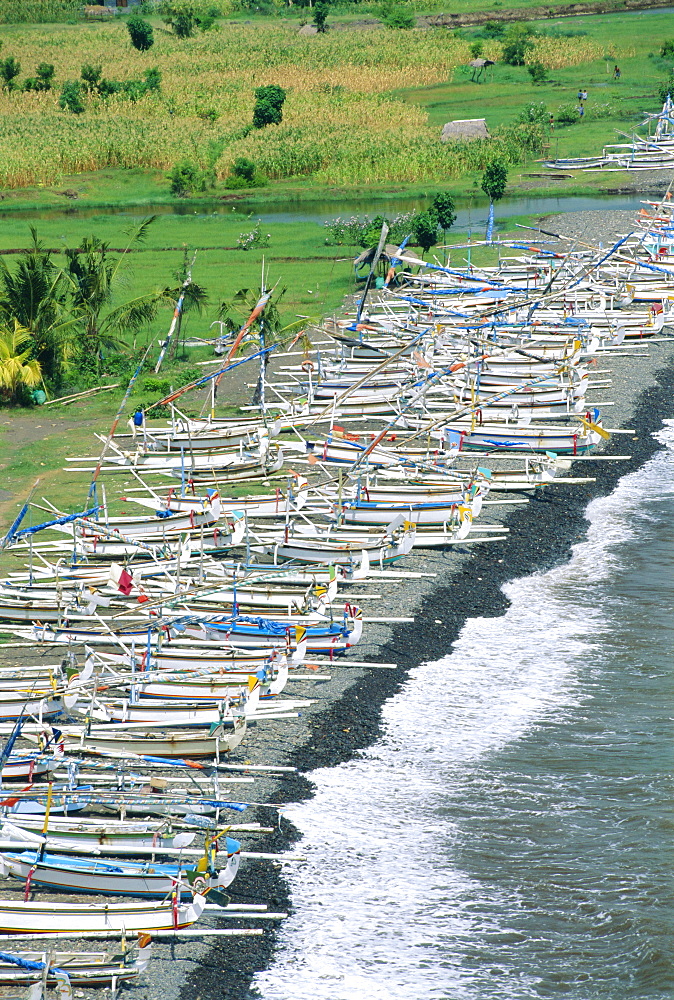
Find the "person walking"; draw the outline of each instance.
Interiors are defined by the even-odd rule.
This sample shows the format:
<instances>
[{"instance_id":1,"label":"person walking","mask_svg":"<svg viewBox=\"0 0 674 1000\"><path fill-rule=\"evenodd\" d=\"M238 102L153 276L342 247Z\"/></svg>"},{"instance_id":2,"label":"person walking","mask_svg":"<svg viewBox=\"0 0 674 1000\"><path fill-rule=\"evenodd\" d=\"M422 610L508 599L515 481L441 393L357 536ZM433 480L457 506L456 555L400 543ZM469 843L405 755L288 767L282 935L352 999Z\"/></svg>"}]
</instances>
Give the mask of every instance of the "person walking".
<instances>
[{"instance_id":1,"label":"person walking","mask_svg":"<svg viewBox=\"0 0 674 1000\"><path fill-rule=\"evenodd\" d=\"M615 80L619 80L621 76L621 72L617 64L614 68L613 79Z\"/></svg>"},{"instance_id":2,"label":"person walking","mask_svg":"<svg viewBox=\"0 0 674 1000\"><path fill-rule=\"evenodd\" d=\"M586 89L583 89L582 94L581 103L584 103L588 98L588 94Z\"/></svg>"}]
</instances>

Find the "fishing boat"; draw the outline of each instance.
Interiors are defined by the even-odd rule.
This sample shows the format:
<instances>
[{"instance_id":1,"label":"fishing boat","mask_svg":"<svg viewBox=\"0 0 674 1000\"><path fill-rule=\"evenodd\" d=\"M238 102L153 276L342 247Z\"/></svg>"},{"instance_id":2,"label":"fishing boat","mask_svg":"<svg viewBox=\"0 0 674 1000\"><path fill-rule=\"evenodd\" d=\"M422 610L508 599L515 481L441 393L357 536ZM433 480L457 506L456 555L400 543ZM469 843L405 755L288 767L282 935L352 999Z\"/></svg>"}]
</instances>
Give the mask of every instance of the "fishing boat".
<instances>
[{"instance_id":1,"label":"fishing boat","mask_svg":"<svg viewBox=\"0 0 674 1000\"><path fill-rule=\"evenodd\" d=\"M76 933L86 931L145 931L178 929L190 926L196 922L203 913L207 897L196 893L191 902L184 903L175 899L151 903L144 902L106 903L74 903L31 901L0 900L0 932L18 934L51 933L56 926L60 932Z\"/></svg>"}]
</instances>

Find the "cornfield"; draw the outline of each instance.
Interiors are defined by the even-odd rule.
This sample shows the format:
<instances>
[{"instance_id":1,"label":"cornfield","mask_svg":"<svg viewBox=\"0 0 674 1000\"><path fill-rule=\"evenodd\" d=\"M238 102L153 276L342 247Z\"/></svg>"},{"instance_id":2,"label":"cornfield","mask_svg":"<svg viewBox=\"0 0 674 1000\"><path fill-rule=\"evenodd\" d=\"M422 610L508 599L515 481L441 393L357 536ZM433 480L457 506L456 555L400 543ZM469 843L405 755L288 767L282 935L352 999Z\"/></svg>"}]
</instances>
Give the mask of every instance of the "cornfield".
<instances>
[{"instance_id":1,"label":"cornfield","mask_svg":"<svg viewBox=\"0 0 674 1000\"><path fill-rule=\"evenodd\" d=\"M169 169L186 156L205 165L215 144L223 150L216 164L217 175L224 178L236 156L247 156L272 179L311 174L324 183L351 184L438 180L481 165L497 150L513 163L523 147L516 135L466 146L441 143L420 109L389 97L393 89L445 83L470 58L468 43L447 30L397 32L377 30L304 37L286 25L249 27L225 24L218 30L182 42L167 32L156 32L156 45L145 54L131 48L124 23L115 22L28 28L5 38L2 52L21 61L22 77L32 74L38 61L55 64L57 89L46 93L0 92L0 185L11 187L58 183L63 175L109 167ZM104 76L119 80L137 79L151 66L162 71L161 93L148 94L134 104L120 96L88 100L86 114L74 115L58 110L58 91L65 80L78 78L83 63L101 64ZM585 39L554 39L538 38L533 55L549 67L571 66L601 56L601 47ZM254 87L274 82L288 90L282 124L253 131L241 138L252 117ZM498 59L501 44L493 40L484 47L486 56ZM66 9L69 0L40 0ZM31 6L31 0L16 0L17 5ZM10 1L0 0L0 15Z\"/></svg>"}]
</instances>

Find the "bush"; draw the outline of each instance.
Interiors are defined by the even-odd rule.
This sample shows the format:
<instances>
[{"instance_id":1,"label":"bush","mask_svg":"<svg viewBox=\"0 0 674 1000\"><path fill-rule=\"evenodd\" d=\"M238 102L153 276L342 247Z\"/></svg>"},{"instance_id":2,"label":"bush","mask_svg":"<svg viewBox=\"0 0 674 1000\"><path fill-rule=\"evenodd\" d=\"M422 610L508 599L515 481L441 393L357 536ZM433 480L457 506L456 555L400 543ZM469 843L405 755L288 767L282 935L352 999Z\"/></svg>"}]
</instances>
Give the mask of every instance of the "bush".
<instances>
[{"instance_id":1,"label":"bush","mask_svg":"<svg viewBox=\"0 0 674 1000\"><path fill-rule=\"evenodd\" d=\"M171 390L171 379L162 379L148 375L143 381L143 387L145 391L160 393L162 397L166 396Z\"/></svg>"},{"instance_id":2,"label":"bush","mask_svg":"<svg viewBox=\"0 0 674 1000\"><path fill-rule=\"evenodd\" d=\"M184 39L192 36L197 26L197 19L194 5L188 0L168 0L161 5L161 12L162 20L171 28L177 37Z\"/></svg>"},{"instance_id":3,"label":"bush","mask_svg":"<svg viewBox=\"0 0 674 1000\"><path fill-rule=\"evenodd\" d=\"M408 30L414 28L416 23L413 11L397 3L386 3L380 8L379 15L384 24L389 28L395 30Z\"/></svg>"},{"instance_id":4,"label":"bush","mask_svg":"<svg viewBox=\"0 0 674 1000\"><path fill-rule=\"evenodd\" d=\"M561 126L574 124L579 121L579 114L576 106L570 103L567 103L558 107L555 117L556 123Z\"/></svg>"},{"instance_id":5,"label":"bush","mask_svg":"<svg viewBox=\"0 0 674 1000\"><path fill-rule=\"evenodd\" d=\"M533 46L533 42L531 36L533 33L532 29L527 25L519 24L513 24L505 33L503 39L502 61L511 66L524 66L527 54Z\"/></svg>"},{"instance_id":6,"label":"bush","mask_svg":"<svg viewBox=\"0 0 674 1000\"><path fill-rule=\"evenodd\" d=\"M84 89L89 93L99 92L102 76L102 66L95 66L88 64L83 64L81 68L81 77Z\"/></svg>"},{"instance_id":7,"label":"bush","mask_svg":"<svg viewBox=\"0 0 674 1000\"><path fill-rule=\"evenodd\" d=\"M505 33L506 27L503 22L493 21L486 21L482 28L481 34L486 38L497 39L501 39Z\"/></svg>"},{"instance_id":8,"label":"bush","mask_svg":"<svg viewBox=\"0 0 674 1000\"><path fill-rule=\"evenodd\" d=\"M384 218L380 215L371 220L367 215L363 221L354 216L348 220L344 220L338 217L333 221L326 221L324 225L328 232L324 242L328 245L350 245L368 248L378 243ZM388 220L389 228L388 241L400 244L404 239L412 234L417 212L410 212L397 214L393 219Z\"/></svg>"},{"instance_id":9,"label":"bush","mask_svg":"<svg viewBox=\"0 0 674 1000\"><path fill-rule=\"evenodd\" d=\"M254 229L248 233L240 233L237 240L237 248L247 251L255 247L268 247L270 242L271 234L262 234L261 229L261 222L259 219Z\"/></svg>"},{"instance_id":10,"label":"bush","mask_svg":"<svg viewBox=\"0 0 674 1000\"><path fill-rule=\"evenodd\" d=\"M264 186L266 183L266 178L258 172L254 162L244 157L240 157L235 160L225 181L225 187L230 190L251 188Z\"/></svg>"},{"instance_id":11,"label":"bush","mask_svg":"<svg viewBox=\"0 0 674 1000\"><path fill-rule=\"evenodd\" d=\"M170 189L171 193L179 197L186 196L197 188L199 184L199 168L191 162L185 160L175 165L169 176L171 184Z\"/></svg>"},{"instance_id":12,"label":"bush","mask_svg":"<svg viewBox=\"0 0 674 1000\"><path fill-rule=\"evenodd\" d=\"M547 76L547 71L545 66L540 61L536 60L527 65L527 70L531 77L534 84L541 84L545 83Z\"/></svg>"},{"instance_id":13,"label":"bush","mask_svg":"<svg viewBox=\"0 0 674 1000\"><path fill-rule=\"evenodd\" d=\"M24 91L44 92L51 91L52 87L55 70L53 64L40 63L37 68L35 77L28 78L24 81L23 88Z\"/></svg>"},{"instance_id":14,"label":"bush","mask_svg":"<svg viewBox=\"0 0 674 1000\"><path fill-rule=\"evenodd\" d=\"M660 50L660 56L664 58L674 59L674 39L669 39L664 41L662 46Z\"/></svg>"},{"instance_id":15,"label":"bush","mask_svg":"<svg viewBox=\"0 0 674 1000\"><path fill-rule=\"evenodd\" d=\"M135 12L127 18L126 25L133 47L140 51L144 52L150 49L154 43L154 36L152 26Z\"/></svg>"},{"instance_id":16,"label":"bush","mask_svg":"<svg viewBox=\"0 0 674 1000\"><path fill-rule=\"evenodd\" d=\"M668 79L660 84L658 88L658 95L660 100L664 103L668 96L674 95L674 74L671 74Z\"/></svg>"},{"instance_id":17,"label":"bush","mask_svg":"<svg viewBox=\"0 0 674 1000\"><path fill-rule=\"evenodd\" d=\"M272 84L266 86L258 87L255 91L256 102L253 113L253 126L259 129L271 124L280 124L282 120L282 107L286 97L286 91L278 85Z\"/></svg>"},{"instance_id":18,"label":"bush","mask_svg":"<svg viewBox=\"0 0 674 1000\"><path fill-rule=\"evenodd\" d=\"M68 81L64 83L59 99L59 107L63 110L67 110L74 114L82 114L85 110L85 105L82 96L82 87L80 81Z\"/></svg>"},{"instance_id":19,"label":"bush","mask_svg":"<svg viewBox=\"0 0 674 1000\"><path fill-rule=\"evenodd\" d=\"M524 124L535 123L545 128L549 125L549 114L543 102L530 102L524 107L515 120L515 124Z\"/></svg>"},{"instance_id":20,"label":"bush","mask_svg":"<svg viewBox=\"0 0 674 1000\"><path fill-rule=\"evenodd\" d=\"M483 50L483 43L479 40L470 44L469 49L470 55L472 59L476 59L482 56Z\"/></svg>"},{"instance_id":21,"label":"bush","mask_svg":"<svg viewBox=\"0 0 674 1000\"><path fill-rule=\"evenodd\" d=\"M10 56L5 59L0 61L0 77L3 81L4 88L11 91L15 88L15 80L21 70L21 64L14 57Z\"/></svg>"}]
</instances>

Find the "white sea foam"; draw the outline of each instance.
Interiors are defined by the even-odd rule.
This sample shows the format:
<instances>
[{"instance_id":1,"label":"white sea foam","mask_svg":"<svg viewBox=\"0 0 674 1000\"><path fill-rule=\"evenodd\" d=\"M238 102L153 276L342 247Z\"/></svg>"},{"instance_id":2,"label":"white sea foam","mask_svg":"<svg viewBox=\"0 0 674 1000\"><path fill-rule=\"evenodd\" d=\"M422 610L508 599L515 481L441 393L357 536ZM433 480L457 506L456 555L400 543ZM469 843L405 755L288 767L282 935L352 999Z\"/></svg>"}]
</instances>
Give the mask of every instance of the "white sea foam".
<instances>
[{"instance_id":1,"label":"white sea foam","mask_svg":"<svg viewBox=\"0 0 674 1000\"><path fill-rule=\"evenodd\" d=\"M468 782L484 779L484 763L551 718L560 719L587 696L579 682L609 626L600 599L602 586L621 570L621 544L635 537L653 502L674 491L674 421L668 421L659 438L668 447L635 473L623 478L612 495L589 504L587 540L575 546L569 563L504 586L511 605L501 618L469 618L449 655L412 670L402 691L383 706L384 736L357 760L311 774L318 790L313 798L284 810L304 835L298 848L309 860L289 873L296 913L285 923L274 963L254 981L264 1000L430 1000L531 995L522 976L501 968L491 988L464 959L474 936L509 933L503 916L518 900L502 898L500 890L467 874L453 859L452 846L459 832L446 803L460 800Z\"/></svg>"}]
</instances>

